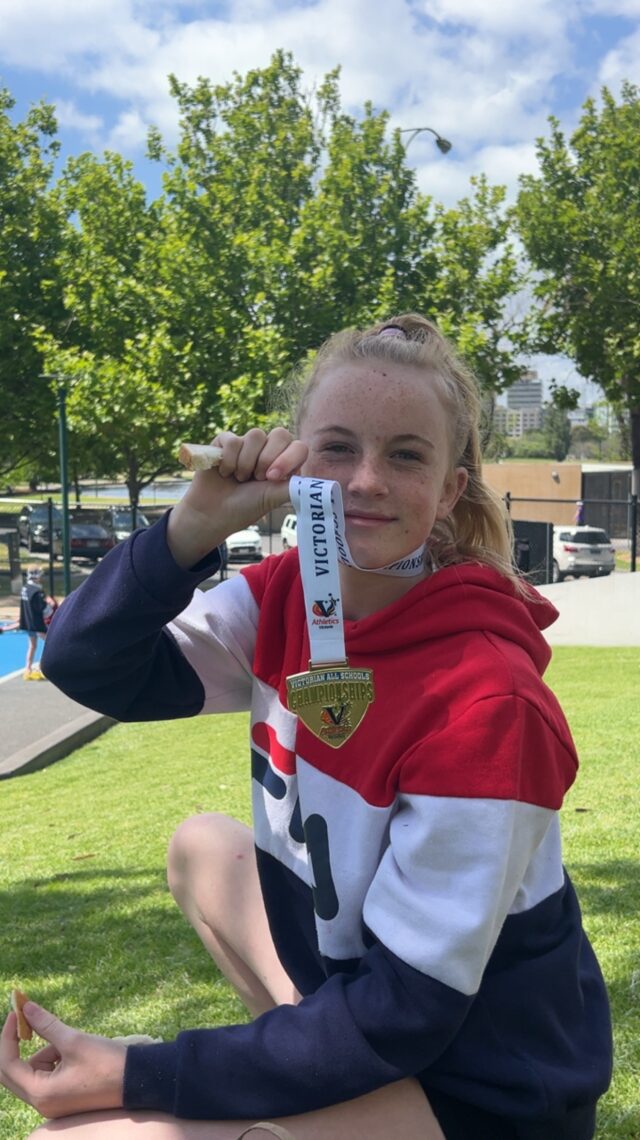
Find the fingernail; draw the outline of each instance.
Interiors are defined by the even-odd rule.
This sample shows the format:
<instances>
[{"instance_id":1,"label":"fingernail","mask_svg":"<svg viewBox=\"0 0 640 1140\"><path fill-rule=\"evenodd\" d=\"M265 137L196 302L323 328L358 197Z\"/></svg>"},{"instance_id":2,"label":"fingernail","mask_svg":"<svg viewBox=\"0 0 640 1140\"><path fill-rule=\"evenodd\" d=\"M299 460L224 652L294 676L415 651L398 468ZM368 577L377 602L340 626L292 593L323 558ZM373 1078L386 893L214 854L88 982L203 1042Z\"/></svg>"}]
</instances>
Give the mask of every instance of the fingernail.
<instances>
[{"instance_id":1,"label":"fingernail","mask_svg":"<svg viewBox=\"0 0 640 1140\"><path fill-rule=\"evenodd\" d=\"M26 1015L29 1016L29 1014L36 1014L41 1011L41 1007L31 1000L27 1001L23 1008Z\"/></svg>"},{"instance_id":2,"label":"fingernail","mask_svg":"<svg viewBox=\"0 0 640 1140\"><path fill-rule=\"evenodd\" d=\"M266 477L269 479L275 479L277 480L282 478L283 474L282 470L278 467L272 467L267 470Z\"/></svg>"}]
</instances>

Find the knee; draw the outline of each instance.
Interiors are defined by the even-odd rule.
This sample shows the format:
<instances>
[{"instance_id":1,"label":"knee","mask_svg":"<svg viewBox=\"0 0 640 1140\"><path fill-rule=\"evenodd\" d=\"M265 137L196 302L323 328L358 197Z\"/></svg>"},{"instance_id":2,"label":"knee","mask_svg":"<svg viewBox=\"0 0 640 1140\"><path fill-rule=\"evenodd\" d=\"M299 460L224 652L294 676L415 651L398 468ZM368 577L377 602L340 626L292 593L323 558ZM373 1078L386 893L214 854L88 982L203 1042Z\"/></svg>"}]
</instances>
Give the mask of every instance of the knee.
<instances>
[{"instance_id":1,"label":"knee","mask_svg":"<svg viewBox=\"0 0 640 1140\"><path fill-rule=\"evenodd\" d=\"M172 894L177 898L192 881L201 867L211 875L212 868L220 870L226 860L241 850L253 849L253 834L247 826L232 818L221 813L204 813L189 818L180 824L172 836L168 847L167 868L168 883Z\"/></svg>"}]
</instances>

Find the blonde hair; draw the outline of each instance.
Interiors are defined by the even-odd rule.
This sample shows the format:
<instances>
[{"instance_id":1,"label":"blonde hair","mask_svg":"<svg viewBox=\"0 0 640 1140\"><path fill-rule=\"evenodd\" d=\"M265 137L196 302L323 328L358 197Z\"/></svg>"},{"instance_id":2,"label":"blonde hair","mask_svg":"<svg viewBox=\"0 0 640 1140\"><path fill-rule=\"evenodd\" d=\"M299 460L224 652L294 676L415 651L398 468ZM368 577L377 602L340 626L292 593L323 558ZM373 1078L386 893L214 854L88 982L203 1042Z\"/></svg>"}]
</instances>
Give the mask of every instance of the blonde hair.
<instances>
[{"instance_id":1,"label":"blonde hair","mask_svg":"<svg viewBox=\"0 0 640 1140\"><path fill-rule=\"evenodd\" d=\"M409 313L396 316L363 330L345 330L330 337L320 348L311 362L302 368L298 376L297 408L294 418L296 433L305 417L311 397L324 373L331 367L351 362L372 359L418 368L440 377L450 429L451 468L464 467L468 474L468 485L448 518L436 523L428 540L429 548L439 567L472 561L486 564L519 583L519 579L512 560L512 531L508 514L501 499L483 482L479 437L480 399L475 378L459 357L451 343L432 322L418 314Z\"/></svg>"}]
</instances>

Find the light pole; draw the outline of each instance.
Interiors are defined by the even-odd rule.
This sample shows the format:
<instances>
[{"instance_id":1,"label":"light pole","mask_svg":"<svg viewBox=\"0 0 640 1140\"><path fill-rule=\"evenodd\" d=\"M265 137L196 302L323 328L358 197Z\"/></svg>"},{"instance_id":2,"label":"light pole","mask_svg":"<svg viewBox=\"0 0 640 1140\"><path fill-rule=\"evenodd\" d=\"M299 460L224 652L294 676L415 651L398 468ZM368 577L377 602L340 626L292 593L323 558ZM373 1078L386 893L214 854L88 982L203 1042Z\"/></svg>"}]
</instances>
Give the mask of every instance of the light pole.
<instances>
[{"instance_id":1,"label":"light pole","mask_svg":"<svg viewBox=\"0 0 640 1140\"><path fill-rule=\"evenodd\" d=\"M410 133L410 137L407 142L404 148L406 153L409 146L417 134L426 131L431 132L435 137L435 143L442 154L446 154L451 150L453 145L450 141L439 135L437 131L430 127L421 127L417 128L408 128L399 130L399 134Z\"/></svg>"},{"instance_id":2,"label":"light pole","mask_svg":"<svg viewBox=\"0 0 640 1140\"><path fill-rule=\"evenodd\" d=\"M61 484L62 506L62 546L63 568L63 589L66 597L71 591L69 526L68 495L68 463L66 409L66 389L59 374L42 374L42 378L56 380L56 401L58 412L60 476ZM50 533L50 543L53 544L53 533Z\"/></svg>"}]
</instances>

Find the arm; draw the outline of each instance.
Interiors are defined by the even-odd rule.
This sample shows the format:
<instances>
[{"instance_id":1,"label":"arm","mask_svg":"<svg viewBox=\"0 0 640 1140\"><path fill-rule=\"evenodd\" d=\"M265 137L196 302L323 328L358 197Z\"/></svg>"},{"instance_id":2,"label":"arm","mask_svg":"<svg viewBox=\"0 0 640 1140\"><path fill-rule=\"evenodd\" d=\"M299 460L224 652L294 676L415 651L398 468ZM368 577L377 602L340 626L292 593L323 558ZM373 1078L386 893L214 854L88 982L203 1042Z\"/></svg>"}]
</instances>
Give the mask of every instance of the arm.
<instances>
[{"instance_id":1,"label":"arm","mask_svg":"<svg viewBox=\"0 0 640 1140\"><path fill-rule=\"evenodd\" d=\"M167 719L199 713L205 695L201 681L179 649L166 626L179 612L186 609L199 582L216 572L219 562L216 550L194 571L182 571L172 558L166 543L167 516L149 530L137 532L110 552L81 587L68 596L54 615L44 647L42 666L46 676L72 699L120 720Z\"/></svg>"},{"instance_id":2,"label":"arm","mask_svg":"<svg viewBox=\"0 0 640 1140\"><path fill-rule=\"evenodd\" d=\"M240 438L227 433L216 438L224 454L218 469L198 472L182 500L157 526L138 533L109 553L86 582L65 600L52 621L43 656L43 672L74 700L122 720L168 719L197 714L207 703L207 710L245 708L247 703L215 703L225 688L231 693L236 679L246 684L246 660L238 661L234 649L225 656L223 643L226 631L219 631L203 615L199 592L191 603L197 585L216 571L220 561L215 547L230 533L287 500L289 477L306 456L306 448L281 428L267 435L257 429ZM213 664L228 671L228 683L207 694L207 678L200 675L198 650L189 643L209 639L218 651ZM185 617L173 631L166 625L185 610ZM227 599L226 588L219 597Z\"/></svg>"}]
</instances>

